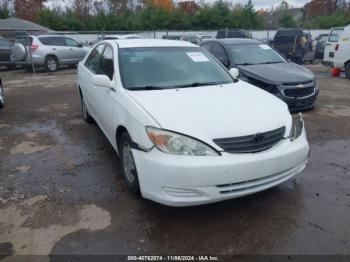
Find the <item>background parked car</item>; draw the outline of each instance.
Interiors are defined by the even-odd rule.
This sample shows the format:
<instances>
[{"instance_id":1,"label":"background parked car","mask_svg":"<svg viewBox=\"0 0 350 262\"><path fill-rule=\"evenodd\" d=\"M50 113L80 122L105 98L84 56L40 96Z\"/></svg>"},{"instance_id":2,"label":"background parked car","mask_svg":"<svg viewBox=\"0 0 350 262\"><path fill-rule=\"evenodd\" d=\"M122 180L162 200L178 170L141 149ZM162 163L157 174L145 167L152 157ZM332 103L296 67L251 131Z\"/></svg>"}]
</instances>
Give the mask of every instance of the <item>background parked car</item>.
<instances>
[{"instance_id":1,"label":"background parked car","mask_svg":"<svg viewBox=\"0 0 350 262\"><path fill-rule=\"evenodd\" d=\"M339 68L344 70L347 77L348 78L350 79L350 25L346 26L343 31L340 35L339 41L335 48L334 55L334 60L333 65L335 68Z\"/></svg>"},{"instance_id":2,"label":"background parked car","mask_svg":"<svg viewBox=\"0 0 350 262\"><path fill-rule=\"evenodd\" d=\"M163 34L162 39L175 40L181 40L181 37L183 36L179 35L164 35Z\"/></svg>"},{"instance_id":3,"label":"background parked car","mask_svg":"<svg viewBox=\"0 0 350 262\"><path fill-rule=\"evenodd\" d=\"M217 33L216 37L217 39L228 38L252 38L252 34L248 31L247 30L235 29L226 29L224 30L219 30Z\"/></svg>"},{"instance_id":4,"label":"background parked car","mask_svg":"<svg viewBox=\"0 0 350 262\"><path fill-rule=\"evenodd\" d=\"M5 96L2 84L2 81L0 77L0 108L4 107L5 100Z\"/></svg>"},{"instance_id":5,"label":"background parked car","mask_svg":"<svg viewBox=\"0 0 350 262\"><path fill-rule=\"evenodd\" d=\"M213 39L213 37L209 35L199 34L192 34L188 35L183 35L181 38L181 40L193 43L194 44L199 45L201 44L205 41L211 39Z\"/></svg>"},{"instance_id":6,"label":"background parked car","mask_svg":"<svg viewBox=\"0 0 350 262\"><path fill-rule=\"evenodd\" d=\"M10 57L13 44L12 42L4 38L0 38L0 65L3 65L10 69L14 68L15 66L11 61Z\"/></svg>"},{"instance_id":7,"label":"background parked car","mask_svg":"<svg viewBox=\"0 0 350 262\"><path fill-rule=\"evenodd\" d=\"M43 66L47 71L52 72L58 70L59 66L64 65L74 66L85 57L86 53L91 49L87 47L84 47L71 38L63 36L51 35L46 35L36 36L32 35L30 36L18 37L15 44L12 49L11 57L12 61L26 65L26 69L31 69L31 57L32 55L33 62L36 67L40 67Z\"/></svg>"},{"instance_id":8,"label":"background parked car","mask_svg":"<svg viewBox=\"0 0 350 262\"><path fill-rule=\"evenodd\" d=\"M307 33L304 33L302 29L285 29L281 30L278 30L274 38L274 45L273 43L274 48L284 56L289 59L298 64L302 64L305 54L313 49L311 35Z\"/></svg>"},{"instance_id":9,"label":"background parked car","mask_svg":"<svg viewBox=\"0 0 350 262\"><path fill-rule=\"evenodd\" d=\"M315 49L315 59L323 59L324 55L324 53L328 37L328 34L322 34L316 39L317 41Z\"/></svg>"},{"instance_id":10,"label":"background parked car","mask_svg":"<svg viewBox=\"0 0 350 262\"><path fill-rule=\"evenodd\" d=\"M222 39L204 42L202 46L215 56L226 68L238 68L240 72L240 79L250 83L278 97L287 103L291 111L298 111L313 108L314 104L319 92L315 77L311 71L301 66L286 60L281 56L277 52L267 45L259 41L250 39Z\"/></svg>"},{"instance_id":11,"label":"background parked car","mask_svg":"<svg viewBox=\"0 0 350 262\"><path fill-rule=\"evenodd\" d=\"M338 28L332 28L327 41L324 53L323 63L326 65L332 66L333 64L334 55L336 44L337 46L340 36L340 34L344 31L344 27L340 27Z\"/></svg>"},{"instance_id":12,"label":"background parked car","mask_svg":"<svg viewBox=\"0 0 350 262\"><path fill-rule=\"evenodd\" d=\"M127 39L141 39L142 37L143 36L133 34L129 34L119 35L116 34L112 35L105 35L105 36L98 39L98 42L104 40L110 40Z\"/></svg>"}]
</instances>

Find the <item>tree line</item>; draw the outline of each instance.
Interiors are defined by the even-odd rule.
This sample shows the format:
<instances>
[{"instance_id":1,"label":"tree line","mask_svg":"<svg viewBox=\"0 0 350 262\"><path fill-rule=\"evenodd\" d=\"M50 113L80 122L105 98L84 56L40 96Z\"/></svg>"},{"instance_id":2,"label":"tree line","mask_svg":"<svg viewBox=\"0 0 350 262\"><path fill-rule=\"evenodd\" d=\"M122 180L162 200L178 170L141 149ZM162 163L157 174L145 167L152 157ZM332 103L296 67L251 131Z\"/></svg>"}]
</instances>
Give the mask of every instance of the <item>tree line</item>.
<instances>
[{"instance_id":1,"label":"tree line","mask_svg":"<svg viewBox=\"0 0 350 262\"><path fill-rule=\"evenodd\" d=\"M286 28L296 27L317 28L328 28L336 26L343 26L350 23L350 4L345 0L313 0L300 12L310 11L311 17L305 22L305 12L303 19L296 18L292 8L284 1L276 8L269 10L256 10L253 2L249 0L244 4L232 4L231 1L217 0L210 4L204 0L200 2L191 0L176 2L172 0L107 0L103 1L93 0L64 0L60 1L48 0L3 0L0 4L0 17L4 18L12 15L38 23L54 30L63 31L67 30L74 31L128 31L151 30L212 30L224 28L264 29L281 27ZM326 12L322 9L331 10L324 4L328 1L333 4L331 12ZM272 27L271 19L275 20Z\"/></svg>"}]
</instances>

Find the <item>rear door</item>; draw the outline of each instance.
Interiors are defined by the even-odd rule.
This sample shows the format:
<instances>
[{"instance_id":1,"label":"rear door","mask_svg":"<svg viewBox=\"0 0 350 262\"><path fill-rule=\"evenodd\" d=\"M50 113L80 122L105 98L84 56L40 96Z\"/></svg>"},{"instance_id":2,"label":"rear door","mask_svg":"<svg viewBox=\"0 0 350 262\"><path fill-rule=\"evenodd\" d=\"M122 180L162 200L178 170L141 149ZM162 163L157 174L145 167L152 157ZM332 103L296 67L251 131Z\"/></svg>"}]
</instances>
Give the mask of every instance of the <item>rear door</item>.
<instances>
[{"instance_id":1,"label":"rear door","mask_svg":"<svg viewBox=\"0 0 350 262\"><path fill-rule=\"evenodd\" d=\"M55 55L59 59L59 63L66 63L71 59L69 51L63 37L52 36L49 36L45 37L39 37L39 41L48 48L46 50L47 54L45 55L51 55L49 54Z\"/></svg>"},{"instance_id":2,"label":"rear door","mask_svg":"<svg viewBox=\"0 0 350 262\"><path fill-rule=\"evenodd\" d=\"M113 122L113 97L115 91L110 88L106 87L93 87L93 103L95 104L96 116L98 118L100 126L106 135L111 141L115 134L115 130L113 130L114 123ZM113 83L115 79L114 74L114 59L113 48L108 44L107 44L102 56L98 67L96 71L96 75L103 75L107 76Z\"/></svg>"},{"instance_id":3,"label":"rear door","mask_svg":"<svg viewBox=\"0 0 350 262\"><path fill-rule=\"evenodd\" d=\"M81 87L83 91L83 95L86 103L93 116L96 116L97 114L95 95L95 88L93 84L93 77L95 74L99 74L99 69L101 61L105 47L105 44L101 44L96 46L87 59L84 65L81 66L80 70L78 70L79 74L78 76ZM97 123L100 120L96 119Z\"/></svg>"},{"instance_id":4,"label":"rear door","mask_svg":"<svg viewBox=\"0 0 350 262\"><path fill-rule=\"evenodd\" d=\"M344 28L335 28L331 30L331 31L328 38L325 49L323 61L327 63L329 63L333 62L335 49L336 45L338 44L341 33L344 31Z\"/></svg>"}]
</instances>

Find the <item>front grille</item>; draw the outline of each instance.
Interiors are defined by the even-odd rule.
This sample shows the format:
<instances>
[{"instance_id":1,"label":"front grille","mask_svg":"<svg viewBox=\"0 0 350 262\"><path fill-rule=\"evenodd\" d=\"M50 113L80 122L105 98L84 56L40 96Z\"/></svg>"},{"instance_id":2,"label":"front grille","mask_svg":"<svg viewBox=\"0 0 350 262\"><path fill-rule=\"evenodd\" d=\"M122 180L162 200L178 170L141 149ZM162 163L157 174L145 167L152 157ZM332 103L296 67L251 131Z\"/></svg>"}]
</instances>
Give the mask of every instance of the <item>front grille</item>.
<instances>
[{"instance_id":1,"label":"front grille","mask_svg":"<svg viewBox=\"0 0 350 262\"><path fill-rule=\"evenodd\" d=\"M313 94L315 89L314 86L310 86L312 87L306 87L298 88L288 89L284 90L284 92L285 96L289 97L298 98L302 97L306 97Z\"/></svg>"},{"instance_id":2,"label":"front grille","mask_svg":"<svg viewBox=\"0 0 350 262\"><path fill-rule=\"evenodd\" d=\"M245 136L229 138L215 139L213 141L226 152L231 153L254 153L269 149L270 148L278 143L283 139L285 132L285 127L282 127L268 132Z\"/></svg>"}]
</instances>

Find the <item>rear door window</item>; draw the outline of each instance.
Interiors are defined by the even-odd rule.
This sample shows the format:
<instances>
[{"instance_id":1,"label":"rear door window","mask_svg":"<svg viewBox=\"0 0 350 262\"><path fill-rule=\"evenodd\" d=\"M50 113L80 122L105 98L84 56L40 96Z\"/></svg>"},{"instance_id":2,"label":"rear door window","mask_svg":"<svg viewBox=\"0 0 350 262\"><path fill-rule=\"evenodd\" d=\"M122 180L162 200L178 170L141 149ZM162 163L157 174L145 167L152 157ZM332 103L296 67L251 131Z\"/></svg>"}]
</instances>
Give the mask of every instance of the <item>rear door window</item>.
<instances>
[{"instance_id":1,"label":"rear door window","mask_svg":"<svg viewBox=\"0 0 350 262\"><path fill-rule=\"evenodd\" d=\"M42 44L50 46L66 46L66 44L63 38L59 37L40 37L39 40Z\"/></svg>"},{"instance_id":2,"label":"rear door window","mask_svg":"<svg viewBox=\"0 0 350 262\"><path fill-rule=\"evenodd\" d=\"M66 46L66 42L65 42L63 37L52 37L51 41L51 45L54 46Z\"/></svg>"},{"instance_id":3,"label":"rear door window","mask_svg":"<svg viewBox=\"0 0 350 262\"><path fill-rule=\"evenodd\" d=\"M19 43L24 45L25 46L32 45L33 41L33 38L31 37L20 37L16 39L16 43Z\"/></svg>"}]
</instances>

